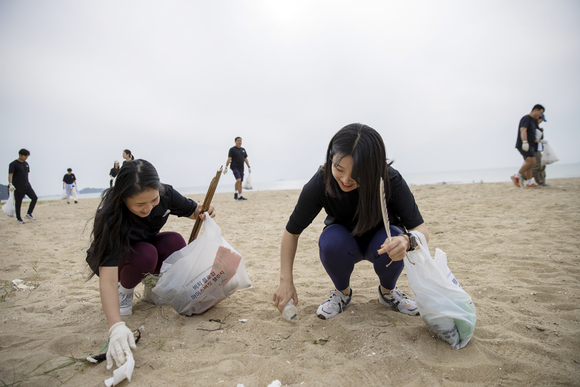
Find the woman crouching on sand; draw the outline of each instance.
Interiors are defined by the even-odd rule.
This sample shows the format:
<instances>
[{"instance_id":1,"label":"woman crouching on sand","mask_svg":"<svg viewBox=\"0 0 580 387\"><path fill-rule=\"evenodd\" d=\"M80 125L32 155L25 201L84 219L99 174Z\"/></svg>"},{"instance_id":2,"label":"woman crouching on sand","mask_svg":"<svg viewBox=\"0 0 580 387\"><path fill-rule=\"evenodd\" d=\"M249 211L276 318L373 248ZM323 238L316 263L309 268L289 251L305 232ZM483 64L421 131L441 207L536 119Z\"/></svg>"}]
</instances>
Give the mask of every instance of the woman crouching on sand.
<instances>
[{"instance_id":1,"label":"woman crouching on sand","mask_svg":"<svg viewBox=\"0 0 580 387\"><path fill-rule=\"evenodd\" d=\"M408 315L418 315L416 303L395 286L404 266L403 259L408 251L412 250L416 245L415 237L402 229L419 231L428 239L428 232L412 194L399 172L391 167L387 159L383 140L377 131L363 124L352 124L343 128L333 136L328 147L325 166L321 167L303 188L296 206L288 221L281 241L281 264L280 283L272 298L280 313L291 298L296 305L299 301L293 281L293 265L300 233L314 220L323 207L326 212L325 228L319 238L319 253L321 261L335 287L328 299L318 307L317 316L322 319L329 319L342 312L352 299L350 280L355 264L363 260L371 261L379 279L378 294L379 303ZM392 238L391 243L387 238L382 216L379 187L381 177L383 178Z\"/></svg>"},{"instance_id":2,"label":"woman crouching on sand","mask_svg":"<svg viewBox=\"0 0 580 387\"><path fill-rule=\"evenodd\" d=\"M89 278L96 274L99 278L101 302L109 325L109 345L107 353L107 368L112 369L114 359L118 367L126 362L124 351L130 352L130 348L136 349L132 333L120 318L132 315L132 301L134 289L148 273L158 274L164 260L174 252L186 246L186 242L181 235L175 232L160 232L170 214L193 219L205 219L205 214L200 214L202 207L192 200L184 197L171 186L161 183L157 172L153 165L143 159L125 162L118 175L114 186L103 193L102 200L95 216L91 247L88 252L87 262L92 272ZM211 205L208 212L211 217L215 217L215 209ZM150 290L146 287L143 298L146 302Z\"/></svg>"}]
</instances>

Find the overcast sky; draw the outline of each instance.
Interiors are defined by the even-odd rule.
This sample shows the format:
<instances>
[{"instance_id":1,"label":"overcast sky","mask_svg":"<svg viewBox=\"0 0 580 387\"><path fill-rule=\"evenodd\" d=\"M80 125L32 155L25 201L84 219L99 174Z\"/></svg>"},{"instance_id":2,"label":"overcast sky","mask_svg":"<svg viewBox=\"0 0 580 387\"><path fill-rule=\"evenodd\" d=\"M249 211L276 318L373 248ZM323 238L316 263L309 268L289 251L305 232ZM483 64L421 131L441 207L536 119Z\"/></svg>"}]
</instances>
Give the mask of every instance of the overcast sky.
<instances>
[{"instance_id":1,"label":"overcast sky","mask_svg":"<svg viewBox=\"0 0 580 387\"><path fill-rule=\"evenodd\" d=\"M107 187L109 170L125 148L155 164L163 181L178 187L206 185L225 160L236 136L241 136L249 157L254 182L309 178L323 161L330 137L345 124L362 121L380 131L395 167L404 173L510 167L517 169L523 160L514 147L519 120L538 102L546 106L546 137L563 163L580 163L578 119L580 96L580 1L566 1L204 1L30 1L0 0L0 163L6 171L2 183L7 184L8 163L17 158L20 147L30 149L31 182L38 195L59 194L67 167L72 167L81 187Z\"/></svg>"}]
</instances>

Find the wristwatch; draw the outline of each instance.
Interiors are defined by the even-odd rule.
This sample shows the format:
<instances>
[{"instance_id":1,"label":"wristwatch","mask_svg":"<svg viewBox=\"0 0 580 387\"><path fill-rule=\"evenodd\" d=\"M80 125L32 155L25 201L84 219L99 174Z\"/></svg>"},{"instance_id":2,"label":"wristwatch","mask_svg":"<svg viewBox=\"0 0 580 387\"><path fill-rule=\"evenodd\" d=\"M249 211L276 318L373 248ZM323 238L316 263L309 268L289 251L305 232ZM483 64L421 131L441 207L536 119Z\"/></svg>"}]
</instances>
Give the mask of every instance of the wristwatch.
<instances>
[{"instance_id":1,"label":"wristwatch","mask_svg":"<svg viewBox=\"0 0 580 387\"><path fill-rule=\"evenodd\" d=\"M417 248L418 244L418 242L416 236L410 233L404 233L409 239L409 249L406 251L413 251Z\"/></svg>"}]
</instances>

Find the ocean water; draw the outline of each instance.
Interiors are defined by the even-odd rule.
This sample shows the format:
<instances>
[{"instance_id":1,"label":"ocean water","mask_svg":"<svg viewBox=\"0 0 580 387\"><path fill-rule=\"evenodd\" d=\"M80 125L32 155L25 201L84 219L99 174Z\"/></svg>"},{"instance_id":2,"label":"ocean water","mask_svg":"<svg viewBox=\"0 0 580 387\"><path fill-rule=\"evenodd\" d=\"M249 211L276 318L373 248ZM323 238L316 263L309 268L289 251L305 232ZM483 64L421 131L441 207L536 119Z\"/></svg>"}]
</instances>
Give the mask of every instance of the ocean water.
<instances>
[{"instance_id":1,"label":"ocean water","mask_svg":"<svg viewBox=\"0 0 580 387\"><path fill-rule=\"evenodd\" d=\"M409 185L446 184L460 184L498 182L510 182L510 176L517 172L518 167L505 168L470 170L445 171L412 173L406 173L404 170L398 169L401 173ZM550 179L580 177L580 163L566 164L555 163L547 166L546 171L546 180L549 184ZM303 185L307 183L311 176L302 180L283 180L271 182L253 182L253 191L282 190L287 190L302 189ZM209 181L207 185L187 187L180 187L178 183L171 184L182 194L201 194L206 193L209 186ZM233 183L229 181L227 182L221 182L217 187L216 192L221 193L233 192ZM96 198L100 197L100 193L92 193L90 194L80 194L78 199L89 198ZM60 199L60 194L39 197L39 200L56 200Z\"/></svg>"}]
</instances>

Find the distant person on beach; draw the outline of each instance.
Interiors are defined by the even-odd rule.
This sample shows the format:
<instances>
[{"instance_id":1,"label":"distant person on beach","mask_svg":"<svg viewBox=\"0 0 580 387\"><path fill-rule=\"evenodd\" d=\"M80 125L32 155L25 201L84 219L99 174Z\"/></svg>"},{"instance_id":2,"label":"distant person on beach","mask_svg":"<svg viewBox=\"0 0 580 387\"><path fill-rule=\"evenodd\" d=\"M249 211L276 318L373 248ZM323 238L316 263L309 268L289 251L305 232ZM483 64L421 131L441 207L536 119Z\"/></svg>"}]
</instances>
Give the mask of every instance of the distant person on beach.
<instances>
[{"instance_id":1,"label":"distant person on beach","mask_svg":"<svg viewBox=\"0 0 580 387\"><path fill-rule=\"evenodd\" d=\"M120 169L119 163L120 162L116 160L115 159L113 169L112 167L109 174L110 178L110 187L112 187L113 186L114 180L118 174Z\"/></svg>"},{"instance_id":2,"label":"distant person on beach","mask_svg":"<svg viewBox=\"0 0 580 387\"><path fill-rule=\"evenodd\" d=\"M537 147L535 154L536 162L532 168L533 174L534 179L537 184L541 186L550 186L550 184L547 184L545 180L546 178L546 171L545 173L546 166L542 164L542 158L543 144L547 143L544 139L544 129L539 126L542 122L547 122L543 113L537 123L538 127L536 131L536 140L535 140Z\"/></svg>"},{"instance_id":3,"label":"distant person on beach","mask_svg":"<svg viewBox=\"0 0 580 387\"><path fill-rule=\"evenodd\" d=\"M73 198L75 204L78 203L77 194L78 188L76 182L76 177L72 172L72 168L67 168L67 174L64 175L63 180L63 188L65 191L67 198L67 204L70 204L70 198Z\"/></svg>"},{"instance_id":4,"label":"distant person on beach","mask_svg":"<svg viewBox=\"0 0 580 387\"><path fill-rule=\"evenodd\" d=\"M190 199L184 197L170 185L161 183L157 172L153 165L145 160L141 160L127 161L120 170L114 186L103 192L101 202L95 216L91 245L86 260L91 270L90 279L94 274L98 275L102 306L108 323L110 340L107 355L107 369L112 369L114 359L118 367L126 362L124 351L131 352L130 348L135 349L133 334L122 321L122 317L131 315L134 289L148 273L158 274L164 260L174 252L186 246L184 238L177 232L160 232L170 214L191 219L205 219L205 214L200 213L203 206ZM145 286L143 301L151 302L151 287ZM215 208L211 205L208 212L211 217L215 216Z\"/></svg>"},{"instance_id":5,"label":"distant person on beach","mask_svg":"<svg viewBox=\"0 0 580 387\"><path fill-rule=\"evenodd\" d=\"M273 296L274 303L281 312L286 304L292 299L296 305L299 298L293 280L293 267L299 236L310 224L323 208L326 213L325 227L319 238L319 253L322 264L336 288L330 292L329 298L320 305L316 313L320 319L329 319L342 312L350 304L353 294L350 283L355 264L363 260L371 262L379 279L378 298L380 304L411 316L419 314L415 301L395 286L404 266L403 259L408 251L414 250L417 245L416 237L404 230L417 230L429 238L429 234L410 189L399 172L390 166L392 162L387 161L384 143L379 133L368 126L361 124L350 124L338 131L331 140L327 150L325 163L304 187L284 231L281 244L281 258L280 283ZM392 238L391 243L387 238L382 216L379 189L381 176L383 177Z\"/></svg>"},{"instance_id":6,"label":"distant person on beach","mask_svg":"<svg viewBox=\"0 0 580 387\"><path fill-rule=\"evenodd\" d=\"M134 160L134 157L129 149L125 149L122 154L122 158L124 159L123 164L124 166L125 162Z\"/></svg>"},{"instance_id":7,"label":"distant person on beach","mask_svg":"<svg viewBox=\"0 0 580 387\"><path fill-rule=\"evenodd\" d=\"M537 147L536 138L537 120L543 115L545 110L542 105L537 104L533 107L532 111L521 119L518 128L518 133L516 143L516 147L524 159L524 163L520 169L515 175L511 176L511 179L516 187L524 186L532 189L541 188L541 185L535 184L533 180L533 173L532 169L536 163L536 151ZM527 180L524 184L523 180Z\"/></svg>"},{"instance_id":8,"label":"distant person on beach","mask_svg":"<svg viewBox=\"0 0 580 387\"><path fill-rule=\"evenodd\" d=\"M19 152L19 158L9 164L9 176L8 174L9 190L14 191L15 209L16 217L19 224L25 224L21 217L21 206L24 196L27 196L31 199L26 216L29 220L36 220L32 214L38 199L38 198L29 182L28 176L30 171L29 165L26 161L30 154L28 150L23 148Z\"/></svg>"},{"instance_id":9,"label":"distant person on beach","mask_svg":"<svg viewBox=\"0 0 580 387\"><path fill-rule=\"evenodd\" d=\"M248 200L242 196L242 184L244 176L244 162L248 167L249 174L251 170L247 157L248 157L245 148L241 147L242 143L241 137L235 137L235 146L229 149L228 157L225 168L223 173L226 174L228 166L229 166L231 162L231 169L234 176L236 180L235 186L234 197L235 200Z\"/></svg>"}]
</instances>

